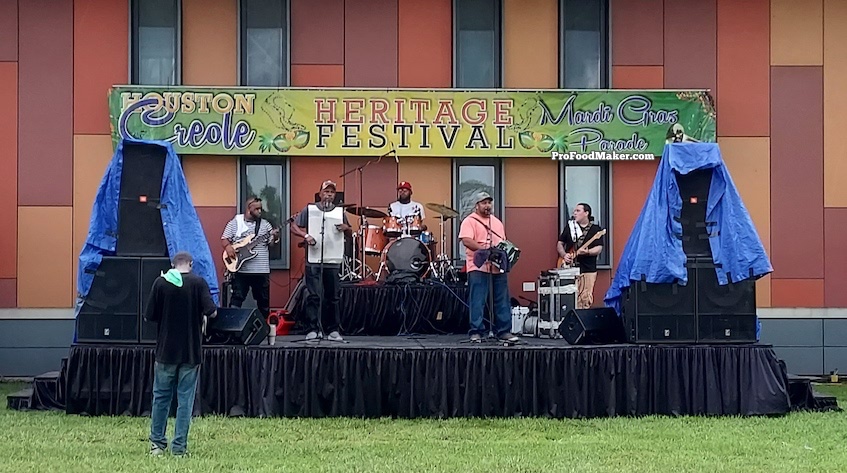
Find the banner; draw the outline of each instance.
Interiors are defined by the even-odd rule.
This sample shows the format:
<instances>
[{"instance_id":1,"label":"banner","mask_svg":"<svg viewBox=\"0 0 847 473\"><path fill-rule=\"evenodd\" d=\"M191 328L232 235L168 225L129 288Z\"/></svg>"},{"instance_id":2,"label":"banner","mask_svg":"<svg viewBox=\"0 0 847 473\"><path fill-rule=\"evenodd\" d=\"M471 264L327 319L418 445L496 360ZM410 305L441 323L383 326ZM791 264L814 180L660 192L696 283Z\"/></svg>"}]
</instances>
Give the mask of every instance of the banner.
<instances>
[{"instance_id":1,"label":"banner","mask_svg":"<svg viewBox=\"0 0 847 473\"><path fill-rule=\"evenodd\" d=\"M587 153L593 151L660 154L666 141L715 141L715 112L711 98L706 91L526 90L294 89L167 87L120 86L109 90L109 103L114 143L122 137L170 141L179 154L200 154L324 156L376 156L394 149L398 155L444 157L544 157L567 152Z\"/></svg>"}]
</instances>

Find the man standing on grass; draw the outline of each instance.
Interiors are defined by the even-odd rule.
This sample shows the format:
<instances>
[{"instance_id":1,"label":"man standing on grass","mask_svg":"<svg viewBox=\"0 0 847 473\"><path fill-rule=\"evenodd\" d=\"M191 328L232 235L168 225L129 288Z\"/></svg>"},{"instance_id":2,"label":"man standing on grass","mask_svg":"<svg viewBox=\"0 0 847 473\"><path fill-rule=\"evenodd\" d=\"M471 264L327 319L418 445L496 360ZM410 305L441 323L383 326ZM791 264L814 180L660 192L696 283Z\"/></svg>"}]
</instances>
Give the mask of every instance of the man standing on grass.
<instances>
[{"instance_id":1,"label":"man standing on grass","mask_svg":"<svg viewBox=\"0 0 847 473\"><path fill-rule=\"evenodd\" d=\"M150 455L161 456L167 448L166 429L173 393L176 388L178 405L171 451L173 455L182 456L187 454L187 441L193 408L201 355L202 334L207 316L212 317L216 316L216 307L211 297L209 286L203 278L192 273L193 258L188 252L178 252L172 260L173 268L156 279L152 288L145 313L145 320L157 323L157 330L150 438L151 446Z\"/></svg>"}]
</instances>

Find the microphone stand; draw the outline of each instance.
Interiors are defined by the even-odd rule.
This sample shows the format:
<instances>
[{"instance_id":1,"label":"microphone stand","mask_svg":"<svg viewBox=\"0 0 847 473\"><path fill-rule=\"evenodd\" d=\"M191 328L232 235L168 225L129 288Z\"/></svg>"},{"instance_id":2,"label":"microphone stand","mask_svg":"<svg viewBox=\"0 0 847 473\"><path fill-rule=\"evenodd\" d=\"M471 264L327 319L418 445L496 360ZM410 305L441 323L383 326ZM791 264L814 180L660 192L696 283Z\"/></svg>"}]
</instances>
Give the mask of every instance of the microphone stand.
<instances>
[{"instance_id":1,"label":"microphone stand","mask_svg":"<svg viewBox=\"0 0 847 473\"><path fill-rule=\"evenodd\" d=\"M359 194L358 208L360 213L359 218L359 228L358 232L360 236L360 240L364 240L365 230L365 217L362 211L363 205L363 174L364 168L373 163L379 163L382 159L390 154L397 152L393 149L375 159L371 159L362 165L343 173L339 178L344 178L356 170L358 174ZM360 248L355 257L361 256L360 277L363 282L366 277L365 267L366 265L365 260L366 256L365 249L365 241L359 241Z\"/></svg>"},{"instance_id":2,"label":"microphone stand","mask_svg":"<svg viewBox=\"0 0 847 473\"><path fill-rule=\"evenodd\" d=\"M319 330L321 335L320 340L325 336L322 324L323 310L323 301L326 293L324 285L324 255L325 233L326 209L327 206L325 201L321 201L321 229L320 233L321 239L321 252L319 265L320 271L320 277L319 275L320 286L318 324Z\"/></svg>"}]
</instances>

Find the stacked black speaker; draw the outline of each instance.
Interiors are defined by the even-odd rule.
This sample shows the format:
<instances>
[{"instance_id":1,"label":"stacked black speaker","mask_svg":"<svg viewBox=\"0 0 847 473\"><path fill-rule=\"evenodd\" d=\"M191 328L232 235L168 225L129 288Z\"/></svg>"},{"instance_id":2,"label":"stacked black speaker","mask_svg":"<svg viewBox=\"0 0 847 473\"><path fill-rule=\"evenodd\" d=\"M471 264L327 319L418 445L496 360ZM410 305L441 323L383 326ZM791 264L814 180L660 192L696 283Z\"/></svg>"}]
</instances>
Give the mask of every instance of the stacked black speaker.
<instances>
[{"instance_id":1,"label":"stacked black speaker","mask_svg":"<svg viewBox=\"0 0 847 473\"><path fill-rule=\"evenodd\" d=\"M756 327L755 280L736 276L728 285L719 285L709 240L719 235L716 223L707 221L706 214L712 169L702 169L684 175L675 173L682 200L682 207L679 221L682 226L681 242L686 258L688 281L684 287L678 283L649 283L645 281L633 281L622 297L622 316L627 341L635 343L752 343L756 341Z\"/></svg>"},{"instance_id":2,"label":"stacked black speaker","mask_svg":"<svg viewBox=\"0 0 847 473\"><path fill-rule=\"evenodd\" d=\"M77 341L83 343L154 343L156 338L156 326L144 321L143 317L152 284L162 271L168 271L170 264L160 211L161 207L160 197L167 150L163 147L151 144L125 143L123 150L123 158L120 186L116 256L105 256L93 276L93 282L77 317Z\"/></svg>"}]
</instances>

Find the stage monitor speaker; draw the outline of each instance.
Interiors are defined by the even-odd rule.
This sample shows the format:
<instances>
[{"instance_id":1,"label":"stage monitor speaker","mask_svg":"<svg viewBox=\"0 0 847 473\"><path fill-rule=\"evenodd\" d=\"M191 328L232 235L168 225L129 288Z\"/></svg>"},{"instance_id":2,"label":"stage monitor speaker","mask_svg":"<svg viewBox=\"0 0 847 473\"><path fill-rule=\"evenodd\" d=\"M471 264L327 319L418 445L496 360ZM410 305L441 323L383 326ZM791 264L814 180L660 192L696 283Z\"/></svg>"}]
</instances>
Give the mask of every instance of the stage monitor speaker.
<instances>
[{"instance_id":1,"label":"stage monitor speaker","mask_svg":"<svg viewBox=\"0 0 847 473\"><path fill-rule=\"evenodd\" d=\"M84 343L137 343L139 339L139 295L140 259L133 257L104 256L101 263L94 274L92 284L77 317L77 341Z\"/></svg>"},{"instance_id":2,"label":"stage monitor speaker","mask_svg":"<svg viewBox=\"0 0 847 473\"><path fill-rule=\"evenodd\" d=\"M164 147L151 144L127 143L123 149L123 160L120 184L120 193L116 253L120 256L168 256L160 210L161 189L167 152Z\"/></svg>"},{"instance_id":3,"label":"stage monitor speaker","mask_svg":"<svg viewBox=\"0 0 847 473\"><path fill-rule=\"evenodd\" d=\"M338 191L335 195L333 202L335 205L339 205L344 204L344 191ZM314 196L314 202L319 202L321 201L320 194L321 193L315 193Z\"/></svg>"},{"instance_id":4,"label":"stage monitor speaker","mask_svg":"<svg viewBox=\"0 0 847 473\"><path fill-rule=\"evenodd\" d=\"M682 242L683 250L687 256L712 256L709 241L709 236L712 226L706 222L706 211L713 170L712 168L695 170L687 174L675 173L682 204L679 221L682 226Z\"/></svg>"},{"instance_id":5,"label":"stage monitor speaker","mask_svg":"<svg viewBox=\"0 0 847 473\"><path fill-rule=\"evenodd\" d=\"M621 319L613 308L593 308L591 309L570 309L559 327L559 331L563 338L571 345L604 344L624 343L624 327Z\"/></svg>"},{"instance_id":6,"label":"stage monitor speaker","mask_svg":"<svg viewBox=\"0 0 847 473\"><path fill-rule=\"evenodd\" d=\"M161 257L155 257L153 258L141 258L141 265L140 285L139 289L140 299L139 322L140 328L139 341L142 343L155 343L157 338L157 324L143 319L147 309L147 306L153 283L162 272L167 272L171 267L171 262L169 258Z\"/></svg>"},{"instance_id":7,"label":"stage monitor speaker","mask_svg":"<svg viewBox=\"0 0 847 473\"><path fill-rule=\"evenodd\" d=\"M269 326L257 309L245 308L218 308L216 317L210 319L207 328L206 344L258 345L266 339L269 333Z\"/></svg>"}]
</instances>

